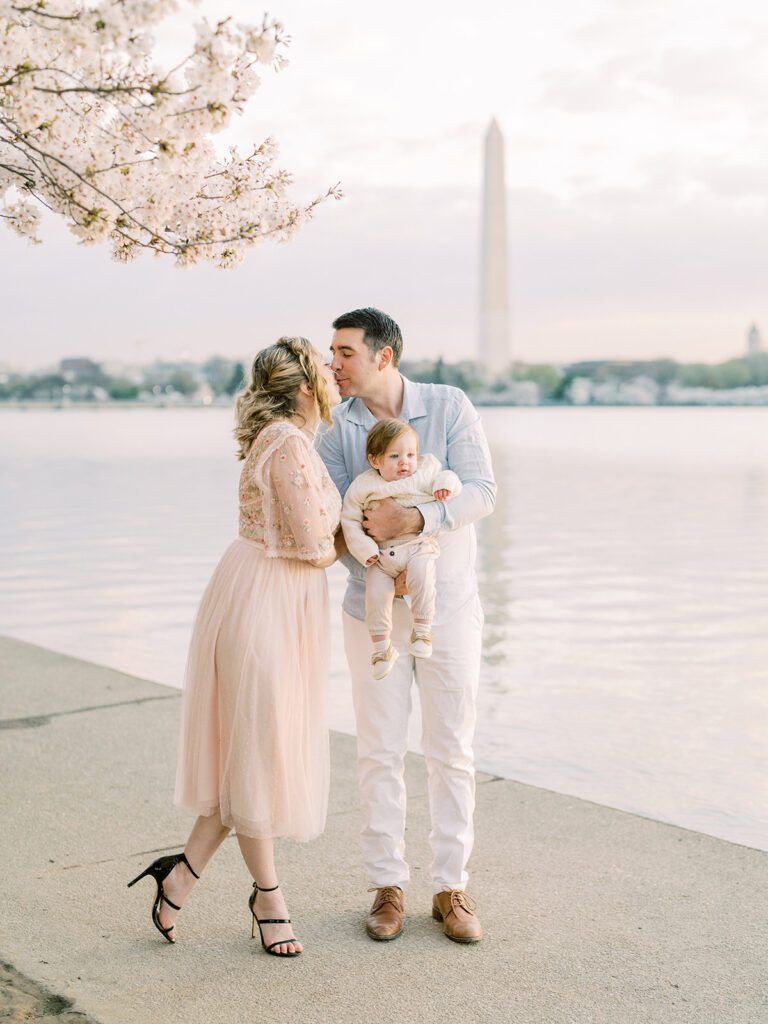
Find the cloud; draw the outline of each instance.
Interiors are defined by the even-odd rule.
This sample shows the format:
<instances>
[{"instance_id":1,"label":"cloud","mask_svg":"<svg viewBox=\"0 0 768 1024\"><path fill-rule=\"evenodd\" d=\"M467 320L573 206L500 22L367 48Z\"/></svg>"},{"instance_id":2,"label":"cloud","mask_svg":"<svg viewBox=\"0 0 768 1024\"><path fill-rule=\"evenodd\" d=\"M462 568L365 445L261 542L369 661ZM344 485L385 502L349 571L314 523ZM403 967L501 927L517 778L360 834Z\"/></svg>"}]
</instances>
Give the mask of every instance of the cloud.
<instances>
[{"instance_id":1,"label":"cloud","mask_svg":"<svg viewBox=\"0 0 768 1024\"><path fill-rule=\"evenodd\" d=\"M596 113L643 105L653 108L667 108L671 100L707 105L705 110L712 116L713 108L737 108L739 115L762 115L765 109L765 94L768 87L768 70L764 58L764 48L752 43L696 49L686 46L668 47L657 53L647 50L625 51L602 61L595 66L559 69L542 76L544 85L540 98L542 105L556 107L567 112Z\"/></svg>"},{"instance_id":2,"label":"cloud","mask_svg":"<svg viewBox=\"0 0 768 1024\"><path fill-rule=\"evenodd\" d=\"M641 9L631 0L633 5L619 15L608 14L573 27L568 34L569 39L581 47L587 46L596 49L614 48L625 49L628 40L632 40L636 45L651 38L658 30L659 19L653 10L646 8Z\"/></svg>"},{"instance_id":3,"label":"cloud","mask_svg":"<svg viewBox=\"0 0 768 1024\"><path fill-rule=\"evenodd\" d=\"M763 50L750 44L739 46L723 46L699 50L681 46L667 49L660 55L655 68L646 72L646 82L673 96L703 99L710 103L729 104L735 101L751 103L758 100L762 107L762 94L768 84Z\"/></svg>"},{"instance_id":4,"label":"cloud","mask_svg":"<svg viewBox=\"0 0 768 1024\"><path fill-rule=\"evenodd\" d=\"M760 164L753 164L732 162L718 164L700 172L700 178L712 192L720 196L731 197L741 200L748 198L754 198L764 202L768 201L768 162Z\"/></svg>"},{"instance_id":5,"label":"cloud","mask_svg":"<svg viewBox=\"0 0 768 1024\"><path fill-rule=\"evenodd\" d=\"M749 153L743 155L747 158L726 156L695 158L687 154L667 153L644 162L641 166L647 177L648 186L658 195L682 198L694 191L706 191L723 200L728 200L734 210L748 200L752 206L768 204L768 158L760 159L760 154L750 160Z\"/></svg>"},{"instance_id":6,"label":"cloud","mask_svg":"<svg viewBox=\"0 0 768 1024\"><path fill-rule=\"evenodd\" d=\"M540 101L543 105L551 105L567 112L588 112L624 109L642 102L646 99L642 81L642 69L646 59L642 55L626 53L604 61L595 67L552 72L542 75L545 85Z\"/></svg>"}]
</instances>

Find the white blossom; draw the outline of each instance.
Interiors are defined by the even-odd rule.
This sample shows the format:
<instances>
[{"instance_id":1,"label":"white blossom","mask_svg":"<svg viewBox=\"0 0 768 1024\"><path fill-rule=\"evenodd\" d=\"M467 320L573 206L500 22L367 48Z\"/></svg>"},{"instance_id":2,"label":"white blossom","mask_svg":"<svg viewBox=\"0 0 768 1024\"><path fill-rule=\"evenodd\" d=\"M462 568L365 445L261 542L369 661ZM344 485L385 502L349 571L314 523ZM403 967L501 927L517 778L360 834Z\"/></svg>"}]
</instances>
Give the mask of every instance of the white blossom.
<instances>
[{"instance_id":1,"label":"white blossom","mask_svg":"<svg viewBox=\"0 0 768 1024\"><path fill-rule=\"evenodd\" d=\"M34 244L38 244L37 232L40 219L40 212L30 201L22 198L6 198L0 209L0 216L4 217L11 228Z\"/></svg>"},{"instance_id":2,"label":"white blossom","mask_svg":"<svg viewBox=\"0 0 768 1024\"><path fill-rule=\"evenodd\" d=\"M115 259L126 262L145 249L173 256L180 267L206 260L228 268L240 263L248 247L266 239L284 240L305 223L321 200L342 195L336 186L306 205L296 205L289 197L290 173L276 168L277 145L270 137L243 154L231 148L224 157L218 156L212 136L228 127L261 84L256 66L283 67L288 40L281 23L265 16L259 26L240 24L230 19L196 25L193 49L171 69L157 66L152 29L179 6L174 0L0 0L0 218L21 235L36 240L41 204L59 214L83 243L94 244L109 239Z\"/></svg>"}]
</instances>

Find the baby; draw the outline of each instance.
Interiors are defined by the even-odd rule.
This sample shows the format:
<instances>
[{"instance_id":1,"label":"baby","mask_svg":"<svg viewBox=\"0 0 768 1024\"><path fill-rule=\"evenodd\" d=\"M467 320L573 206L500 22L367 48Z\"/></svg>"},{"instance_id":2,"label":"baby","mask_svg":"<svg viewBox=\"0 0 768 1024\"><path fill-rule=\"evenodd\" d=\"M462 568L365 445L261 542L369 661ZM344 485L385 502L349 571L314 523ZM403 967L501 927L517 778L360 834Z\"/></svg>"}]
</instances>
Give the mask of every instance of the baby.
<instances>
[{"instance_id":1,"label":"baby","mask_svg":"<svg viewBox=\"0 0 768 1024\"><path fill-rule=\"evenodd\" d=\"M365 511L383 498L392 497L403 506L412 507L430 500L444 501L462 490L459 478L451 470L442 470L439 461L431 454L419 456L419 438L411 426L397 419L383 419L373 427L367 436L366 455L372 468L355 477L344 497L341 522L349 551L366 567L366 622L373 642L372 673L376 680L386 678L399 655L390 642L395 579L403 570L407 570L407 587L411 596L412 628L409 651L413 656L424 658L431 656L431 627L434 614L436 561L441 551L435 538L412 534L400 536L380 546L364 532L362 524Z\"/></svg>"}]
</instances>

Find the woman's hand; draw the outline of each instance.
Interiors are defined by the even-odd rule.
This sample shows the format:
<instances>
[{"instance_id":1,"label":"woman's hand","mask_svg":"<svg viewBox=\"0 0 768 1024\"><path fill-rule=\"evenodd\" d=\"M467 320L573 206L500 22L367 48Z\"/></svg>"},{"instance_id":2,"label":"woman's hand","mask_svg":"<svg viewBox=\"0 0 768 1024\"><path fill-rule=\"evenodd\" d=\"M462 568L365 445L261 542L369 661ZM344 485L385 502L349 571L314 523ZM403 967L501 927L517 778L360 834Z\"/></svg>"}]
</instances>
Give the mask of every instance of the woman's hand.
<instances>
[{"instance_id":1,"label":"woman's hand","mask_svg":"<svg viewBox=\"0 0 768 1024\"><path fill-rule=\"evenodd\" d=\"M348 550L346 544L342 529L339 527L334 536L334 543L327 553L318 559L308 562L313 566L324 569L330 567L337 560L343 556Z\"/></svg>"},{"instance_id":2,"label":"woman's hand","mask_svg":"<svg viewBox=\"0 0 768 1024\"><path fill-rule=\"evenodd\" d=\"M406 570L403 570L395 579L395 597L401 597L406 595L409 593L407 585L407 577Z\"/></svg>"},{"instance_id":3,"label":"woman's hand","mask_svg":"<svg viewBox=\"0 0 768 1024\"><path fill-rule=\"evenodd\" d=\"M318 568L325 569L331 566L336 560L336 554L334 548L331 548L326 555L324 555L317 559L308 560L307 564L311 565Z\"/></svg>"}]
</instances>

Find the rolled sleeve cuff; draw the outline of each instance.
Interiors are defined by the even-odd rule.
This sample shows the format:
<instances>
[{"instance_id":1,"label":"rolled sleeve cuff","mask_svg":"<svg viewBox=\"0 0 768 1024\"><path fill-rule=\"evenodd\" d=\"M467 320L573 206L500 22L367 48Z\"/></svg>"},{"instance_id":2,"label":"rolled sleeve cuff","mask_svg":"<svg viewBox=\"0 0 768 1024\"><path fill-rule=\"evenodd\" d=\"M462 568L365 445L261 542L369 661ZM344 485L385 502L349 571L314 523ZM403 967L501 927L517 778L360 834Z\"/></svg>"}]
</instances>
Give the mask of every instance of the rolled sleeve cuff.
<instances>
[{"instance_id":1,"label":"rolled sleeve cuff","mask_svg":"<svg viewBox=\"0 0 768 1024\"><path fill-rule=\"evenodd\" d=\"M444 502L432 501L415 506L421 514L424 520L424 525L421 536L433 536L437 534L442 527L445 516Z\"/></svg>"}]
</instances>

